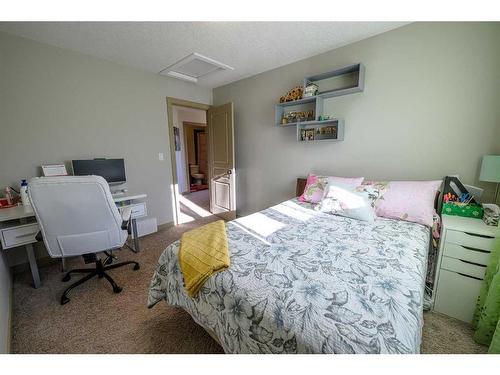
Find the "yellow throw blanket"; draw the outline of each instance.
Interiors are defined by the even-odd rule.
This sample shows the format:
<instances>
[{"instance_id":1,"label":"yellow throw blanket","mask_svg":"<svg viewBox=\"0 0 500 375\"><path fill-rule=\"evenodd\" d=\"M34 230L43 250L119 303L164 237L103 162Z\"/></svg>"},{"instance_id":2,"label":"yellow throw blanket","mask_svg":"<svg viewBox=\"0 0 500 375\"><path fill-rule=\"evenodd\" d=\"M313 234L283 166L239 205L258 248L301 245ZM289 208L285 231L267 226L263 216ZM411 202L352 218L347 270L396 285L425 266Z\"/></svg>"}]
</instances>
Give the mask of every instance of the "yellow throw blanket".
<instances>
[{"instance_id":1,"label":"yellow throw blanket","mask_svg":"<svg viewBox=\"0 0 500 375\"><path fill-rule=\"evenodd\" d=\"M186 232L182 235L179 253L179 263L184 279L185 289L190 297L194 297L204 284L209 277L218 272L226 269L230 266L230 262L225 224L223 219Z\"/></svg>"}]
</instances>

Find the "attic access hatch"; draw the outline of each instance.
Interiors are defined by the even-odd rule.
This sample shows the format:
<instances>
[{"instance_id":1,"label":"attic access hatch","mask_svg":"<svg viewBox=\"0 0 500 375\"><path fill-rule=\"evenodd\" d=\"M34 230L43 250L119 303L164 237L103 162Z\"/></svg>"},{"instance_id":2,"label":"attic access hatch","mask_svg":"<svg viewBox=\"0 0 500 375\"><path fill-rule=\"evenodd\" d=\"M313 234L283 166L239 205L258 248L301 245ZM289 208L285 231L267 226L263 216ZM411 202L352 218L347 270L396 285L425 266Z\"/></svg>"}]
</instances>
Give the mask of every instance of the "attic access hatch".
<instances>
[{"instance_id":1,"label":"attic access hatch","mask_svg":"<svg viewBox=\"0 0 500 375\"><path fill-rule=\"evenodd\" d=\"M171 65L159 72L159 74L184 80L195 83L197 82L199 78L221 70L234 70L234 68L232 67L197 53L193 53Z\"/></svg>"}]
</instances>

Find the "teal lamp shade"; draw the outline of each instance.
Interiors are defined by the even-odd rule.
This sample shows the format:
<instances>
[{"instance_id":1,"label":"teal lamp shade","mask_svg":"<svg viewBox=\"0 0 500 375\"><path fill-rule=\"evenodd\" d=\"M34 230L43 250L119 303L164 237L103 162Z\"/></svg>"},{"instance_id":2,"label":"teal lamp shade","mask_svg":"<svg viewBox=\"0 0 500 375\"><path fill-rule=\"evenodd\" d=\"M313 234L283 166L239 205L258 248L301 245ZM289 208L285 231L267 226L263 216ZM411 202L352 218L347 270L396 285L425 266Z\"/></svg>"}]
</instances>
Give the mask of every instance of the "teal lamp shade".
<instances>
[{"instance_id":1,"label":"teal lamp shade","mask_svg":"<svg viewBox=\"0 0 500 375\"><path fill-rule=\"evenodd\" d=\"M482 161L482 162L479 180L481 181L500 183L500 155L484 155Z\"/></svg>"}]
</instances>

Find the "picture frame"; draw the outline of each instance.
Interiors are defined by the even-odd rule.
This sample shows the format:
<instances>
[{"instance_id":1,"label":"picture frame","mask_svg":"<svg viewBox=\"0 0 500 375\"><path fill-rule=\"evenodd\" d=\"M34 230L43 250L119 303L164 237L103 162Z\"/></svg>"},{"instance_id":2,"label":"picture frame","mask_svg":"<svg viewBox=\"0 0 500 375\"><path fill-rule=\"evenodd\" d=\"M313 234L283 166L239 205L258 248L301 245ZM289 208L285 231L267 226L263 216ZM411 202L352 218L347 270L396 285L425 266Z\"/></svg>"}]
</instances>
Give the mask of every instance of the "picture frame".
<instances>
[{"instance_id":1,"label":"picture frame","mask_svg":"<svg viewBox=\"0 0 500 375\"><path fill-rule=\"evenodd\" d=\"M305 129L301 129L300 132L300 139L301 141L305 141L307 140L306 135L306 131Z\"/></svg>"},{"instance_id":2,"label":"picture frame","mask_svg":"<svg viewBox=\"0 0 500 375\"><path fill-rule=\"evenodd\" d=\"M174 135L174 136L175 151L180 151L181 149L180 143L181 145L180 138L180 129L177 127L173 127Z\"/></svg>"},{"instance_id":3,"label":"picture frame","mask_svg":"<svg viewBox=\"0 0 500 375\"><path fill-rule=\"evenodd\" d=\"M305 137L307 141L311 141L315 139L315 129L306 129L305 132Z\"/></svg>"}]
</instances>

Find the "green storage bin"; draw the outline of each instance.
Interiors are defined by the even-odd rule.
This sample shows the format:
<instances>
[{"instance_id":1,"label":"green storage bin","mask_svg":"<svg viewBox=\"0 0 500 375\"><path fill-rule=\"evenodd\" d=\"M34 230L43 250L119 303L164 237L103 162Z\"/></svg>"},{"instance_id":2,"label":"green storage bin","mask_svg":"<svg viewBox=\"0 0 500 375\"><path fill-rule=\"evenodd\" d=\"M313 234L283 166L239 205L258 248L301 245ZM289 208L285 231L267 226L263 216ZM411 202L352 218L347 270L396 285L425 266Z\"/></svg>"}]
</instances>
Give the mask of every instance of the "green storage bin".
<instances>
[{"instance_id":1,"label":"green storage bin","mask_svg":"<svg viewBox=\"0 0 500 375\"><path fill-rule=\"evenodd\" d=\"M475 218L482 219L484 212L482 206L475 204L462 205L450 202L446 202L448 203L443 203L442 210L442 214L458 216Z\"/></svg>"}]
</instances>

